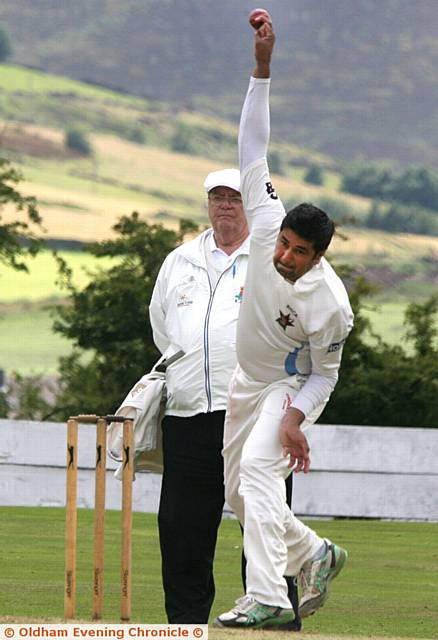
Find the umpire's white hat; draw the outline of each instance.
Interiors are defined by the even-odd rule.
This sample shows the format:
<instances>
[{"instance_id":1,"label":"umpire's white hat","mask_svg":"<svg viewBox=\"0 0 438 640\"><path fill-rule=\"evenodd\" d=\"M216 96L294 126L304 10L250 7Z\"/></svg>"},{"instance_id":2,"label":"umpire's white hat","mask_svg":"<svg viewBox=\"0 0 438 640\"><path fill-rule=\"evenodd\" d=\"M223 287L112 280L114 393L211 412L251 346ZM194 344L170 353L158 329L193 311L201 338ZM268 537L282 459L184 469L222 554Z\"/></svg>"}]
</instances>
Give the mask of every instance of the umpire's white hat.
<instances>
[{"instance_id":1,"label":"umpire's white hat","mask_svg":"<svg viewBox=\"0 0 438 640\"><path fill-rule=\"evenodd\" d=\"M240 174L239 170L230 168L226 169L212 172L208 174L206 178L204 183L204 187L207 193L216 187L221 186L225 186L233 189L238 192L240 191Z\"/></svg>"}]
</instances>

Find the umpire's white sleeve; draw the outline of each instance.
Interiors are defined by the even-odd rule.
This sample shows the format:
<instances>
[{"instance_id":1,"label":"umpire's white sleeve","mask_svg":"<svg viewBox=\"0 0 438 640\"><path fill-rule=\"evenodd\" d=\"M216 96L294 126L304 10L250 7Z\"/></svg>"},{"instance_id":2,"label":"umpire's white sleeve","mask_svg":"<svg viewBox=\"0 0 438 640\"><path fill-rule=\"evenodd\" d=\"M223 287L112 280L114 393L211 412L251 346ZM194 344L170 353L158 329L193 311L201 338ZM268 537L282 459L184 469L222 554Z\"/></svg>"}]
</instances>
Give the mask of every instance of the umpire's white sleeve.
<instances>
[{"instance_id":1,"label":"umpire's white sleeve","mask_svg":"<svg viewBox=\"0 0 438 640\"><path fill-rule=\"evenodd\" d=\"M165 263L163 263L157 278L153 291L149 307L149 312L151 327L152 327L154 343L163 355L170 344L170 342L165 332L166 327L165 314L165 290L166 286Z\"/></svg>"},{"instance_id":2,"label":"umpire's white sleeve","mask_svg":"<svg viewBox=\"0 0 438 640\"><path fill-rule=\"evenodd\" d=\"M266 157L270 133L270 121L269 102L270 78L257 78L251 77L241 115L239 131L239 155L240 171L242 172L253 162L262 158Z\"/></svg>"}]
</instances>

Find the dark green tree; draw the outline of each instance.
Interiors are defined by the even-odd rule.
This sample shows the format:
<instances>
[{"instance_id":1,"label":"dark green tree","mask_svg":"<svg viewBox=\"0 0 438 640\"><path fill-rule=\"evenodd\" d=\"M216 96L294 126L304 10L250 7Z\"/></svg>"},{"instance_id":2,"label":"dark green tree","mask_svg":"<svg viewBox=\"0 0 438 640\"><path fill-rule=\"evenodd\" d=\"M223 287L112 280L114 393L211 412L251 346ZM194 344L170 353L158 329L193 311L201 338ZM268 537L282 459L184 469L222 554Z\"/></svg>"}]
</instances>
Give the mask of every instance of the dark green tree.
<instances>
[{"instance_id":1,"label":"dark green tree","mask_svg":"<svg viewBox=\"0 0 438 640\"><path fill-rule=\"evenodd\" d=\"M10 38L8 32L4 28L0 27L0 62L4 62L13 54L13 49Z\"/></svg>"},{"instance_id":2,"label":"dark green tree","mask_svg":"<svg viewBox=\"0 0 438 640\"><path fill-rule=\"evenodd\" d=\"M194 138L194 132L191 127L184 123L177 123L175 129L175 130L170 142L172 150L181 153L187 153L185 154L195 153L193 138Z\"/></svg>"},{"instance_id":3,"label":"dark green tree","mask_svg":"<svg viewBox=\"0 0 438 640\"><path fill-rule=\"evenodd\" d=\"M390 170L375 163L371 164L359 164L353 163L344 171L342 179L342 190L368 197L400 203L404 205L416 205L434 211L438 211L438 174L425 167L410 167L401 173L396 174Z\"/></svg>"},{"instance_id":4,"label":"dark green tree","mask_svg":"<svg viewBox=\"0 0 438 640\"><path fill-rule=\"evenodd\" d=\"M370 164L352 163L345 169L342 179L341 190L367 197L385 199L391 192L394 176L390 170L377 164Z\"/></svg>"},{"instance_id":5,"label":"dark green tree","mask_svg":"<svg viewBox=\"0 0 438 640\"><path fill-rule=\"evenodd\" d=\"M159 269L166 255L183 241L186 234L197 229L191 221L181 221L179 231L168 230L159 224L149 224L141 219L136 212L129 217L123 217L114 228L117 235L116 239L91 245L87 248L97 257L110 256L118 259L109 270L98 269L93 274L93 279L83 290L79 290L72 284L71 273L67 265L60 260L61 278L69 293L68 305L57 307L54 329L72 340L75 346L74 352L68 357L61 359L60 374L60 389L52 416L64 419L67 415L80 412L105 413L115 410L136 380L153 366L159 355L153 343L148 311L151 294Z\"/></svg>"},{"instance_id":6,"label":"dark green tree","mask_svg":"<svg viewBox=\"0 0 438 640\"><path fill-rule=\"evenodd\" d=\"M425 167L410 167L399 176L394 179L391 194L393 199L406 204L416 204L428 209L438 210L438 176Z\"/></svg>"},{"instance_id":7,"label":"dark green tree","mask_svg":"<svg viewBox=\"0 0 438 640\"><path fill-rule=\"evenodd\" d=\"M37 208L37 203L34 197L24 196L20 193L17 187L22 178L21 174L14 168L8 160L0 158L0 261L7 266L17 270L28 271L28 267L25 262L26 258L35 256L42 247L43 241L38 235L42 232L42 221ZM0 417L6 417L11 409L7 391L0 390ZM5 205L11 206L15 208L17 220L5 222L3 212Z\"/></svg>"},{"instance_id":8,"label":"dark green tree","mask_svg":"<svg viewBox=\"0 0 438 640\"><path fill-rule=\"evenodd\" d=\"M395 202L385 205L374 200L368 215L365 220L365 225L370 228L399 232L408 233L430 235L438 235L438 216L436 211L422 208L418 205L410 205L408 206Z\"/></svg>"},{"instance_id":9,"label":"dark green tree","mask_svg":"<svg viewBox=\"0 0 438 640\"><path fill-rule=\"evenodd\" d=\"M42 230L42 220L38 212L36 198L28 196L24 196L18 191L17 186L22 179L21 175L11 164L8 160L0 158L0 261L16 270L29 271L24 261L27 257L36 255L42 245L42 241L38 236ZM16 211L18 220L8 222L4 221L3 209L5 205L12 205Z\"/></svg>"},{"instance_id":10,"label":"dark green tree","mask_svg":"<svg viewBox=\"0 0 438 640\"><path fill-rule=\"evenodd\" d=\"M65 147L82 155L87 156L92 155L92 148L90 143L87 137L84 132L80 129L73 127L66 130L65 137Z\"/></svg>"},{"instance_id":11,"label":"dark green tree","mask_svg":"<svg viewBox=\"0 0 438 640\"><path fill-rule=\"evenodd\" d=\"M315 165L311 165L313 166L309 167L304 176L304 181L310 184L319 185L324 185L324 173L321 167Z\"/></svg>"}]
</instances>

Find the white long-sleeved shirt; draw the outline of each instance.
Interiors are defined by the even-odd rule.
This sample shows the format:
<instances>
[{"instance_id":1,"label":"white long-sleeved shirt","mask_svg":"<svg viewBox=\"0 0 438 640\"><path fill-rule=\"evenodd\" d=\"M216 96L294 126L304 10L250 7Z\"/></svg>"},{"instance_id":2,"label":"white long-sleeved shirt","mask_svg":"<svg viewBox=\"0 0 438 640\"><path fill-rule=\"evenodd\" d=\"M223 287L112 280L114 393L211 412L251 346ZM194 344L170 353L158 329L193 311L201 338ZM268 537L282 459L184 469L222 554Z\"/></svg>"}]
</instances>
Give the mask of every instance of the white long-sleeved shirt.
<instances>
[{"instance_id":1,"label":"white long-sleeved shirt","mask_svg":"<svg viewBox=\"0 0 438 640\"><path fill-rule=\"evenodd\" d=\"M345 286L324 258L293 284L287 281L276 271L272 260L276 241L285 210L272 185L266 159L269 136L269 92L270 80L251 78L242 113L239 134L239 148L241 179L241 192L251 234L250 255L244 294L237 332L237 356L239 364L246 374L255 380L270 383L295 375L302 387L291 403L306 415L326 401L336 385L343 345L353 324L353 316Z\"/></svg>"}]
</instances>

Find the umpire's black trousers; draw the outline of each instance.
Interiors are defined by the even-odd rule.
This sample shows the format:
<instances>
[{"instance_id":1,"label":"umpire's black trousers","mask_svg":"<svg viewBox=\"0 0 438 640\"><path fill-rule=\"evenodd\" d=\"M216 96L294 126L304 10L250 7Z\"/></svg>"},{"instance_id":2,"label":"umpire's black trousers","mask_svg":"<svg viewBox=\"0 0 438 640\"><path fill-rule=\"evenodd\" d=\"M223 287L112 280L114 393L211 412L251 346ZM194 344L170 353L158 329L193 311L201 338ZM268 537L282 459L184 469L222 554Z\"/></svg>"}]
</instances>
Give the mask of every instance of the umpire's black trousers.
<instances>
[{"instance_id":1,"label":"umpire's black trousers","mask_svg":"<svg viewBox=\"0 0 438 640\"><path fill-rule=\"evenodd\" d=\"M213 565L218 528L220 524L224 502L222 445L225 411L218 411L186 418L166 416L163 421L163 450L164 468L158 518L159 534L162 559L162 572L166 611L169 623L207 623L215 592Z\"/></svg>"}]
</instances>

